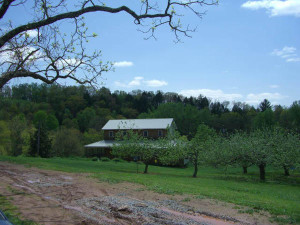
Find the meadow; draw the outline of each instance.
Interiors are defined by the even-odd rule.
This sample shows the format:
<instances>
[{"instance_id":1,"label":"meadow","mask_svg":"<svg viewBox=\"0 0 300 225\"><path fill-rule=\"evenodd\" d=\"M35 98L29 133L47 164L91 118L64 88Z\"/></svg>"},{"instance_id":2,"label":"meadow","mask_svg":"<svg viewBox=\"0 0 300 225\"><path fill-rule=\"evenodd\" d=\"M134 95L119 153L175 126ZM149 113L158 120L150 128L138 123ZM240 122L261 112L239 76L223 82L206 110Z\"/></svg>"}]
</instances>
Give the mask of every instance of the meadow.
<instances>
[{"instance_id":1,"label":"meadow","mask_svg":"<svg viewBox=\"0 0 300 225\"><path fill-rule=\"evenodd\" d=\"M266 181L262 183L259 179L259 172L257 167L250 167L246 176L242 172L242 168L236 168L232 167L224 168L220 168L200 167L197 179L192 177L193 171L193 167L183 168L179 168L152 166L149 167L149 174L143 174L144 165L133 162L97 161L93 161L87 158L51 158L47 159L41 158L0 156L0 161L6 161L14 163L23 164L29 167L37 167L42 169L68 172L73 173L88 173L93 177L102 182L116 183L121 182L130 182L144 185L146 189L161 193L172 195L180 195L187 194L194 198L208 198L249 207L248 213L264 210L272 214L274 220L278 222L287 223L300 223L300 172L294 170L289 177L283 176L283 170L276 168L267 167L266 174Z\"/></svg>"}]
</instances>

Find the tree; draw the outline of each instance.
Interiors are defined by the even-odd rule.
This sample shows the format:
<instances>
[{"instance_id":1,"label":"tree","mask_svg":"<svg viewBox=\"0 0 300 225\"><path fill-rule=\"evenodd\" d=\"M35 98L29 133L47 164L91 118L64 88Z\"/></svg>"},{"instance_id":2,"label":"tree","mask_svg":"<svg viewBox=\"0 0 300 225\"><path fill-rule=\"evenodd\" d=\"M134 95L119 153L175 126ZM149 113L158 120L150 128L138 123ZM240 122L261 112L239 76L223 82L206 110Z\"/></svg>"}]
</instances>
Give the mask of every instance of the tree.
<instances>
[{"instance_id":1,"label":"tree","mask_svg":"<svg viewBox=\"0 0 300 225\"><path fill-rule=\"evenodd\" d=\"M267 109L271 109L271 103L266 99L265 99L259 104L259 108L261 112L263 112L267 110Z\"/></svg>"},{"instance_id":2,"label":"tree","mask_svg":"<svg viewBox=\"0 0 300 225\"><path fill-rule=\"evenodd\" d=\"M254 129L258 129L269 128L275 125L276 124L274 112L272 111L273 110L269 108L263 111L258 113L254 119L253 122L253 127Z\"/></svg>"},{"instance_id":3,"label":"tree","mask_svg":"<svg viewBox=\"0 0 300 225\"><path fill-rule=\"evenodd\" d=\"M144 173L148 173L148 167L150 163L156 156L155 148L148 144L148 139L145 138L136 132L132 131L134 130L130 130L126 132L125 136L122 131L118 132L116 135L116 142L113 146L112 154L122 158L132 159L132 157L136 161L142 161L145 165Z\"/></svg>"},{"instance_id":4,"label":"tree","mask_svg":"<svg viewBox=\"0 0 300 225\"><path fill-rule=\"evenodd\" d=\"M78 113L77 118L78 124L81 132L85 132L89 127L90 129L90 123L92 120L92 119L96 117L96 113L94 109L89 107L86 108Z\"/></svg>"},{"instance_id":5,"label":"tree","mask_svg":"<svg viewBox=\"0 0 300 225\"><path fill-rule=\"evenodd\" d=\"M21 155L24 142L24 139L22 135L23 132L26 127L26 121L24 115L20 115L13 118L10 123L10 130L11 148L11 155L16 156Z\"/></svg>"},{"instance_id":6,"label":"tree","mask_svg":"<svg viewBox=\"0 0 300 225\"><path fill-rule=\"evenodd\" d=\"M247 168L251 166L253 163L251 159L250 154L251 149L249 148L251 145L249 142L248 134L243 132L239 132L237 131L230 137L229 141L231 153L231 160L230 164L232 165L236 164L242 167L243 169L243 173L247 175Z\"/></svg>"},{"instance_id":7,"label":"tree","mask_svg":"<svg viewBox=\"0 0 300 225\"><path fill-rule=\"evenodd\" d=\"M283 168L285 176L289 176L290 175L289 170L290 168L299 166L300 162L300 139L299 135L296 134L291 132L287 132L285 131L281 128L277 128L274 132L274 149L273 158L272 162L275 166Z\"/></svg>"},{"instance_id":8,"label":"tree","mask_svg":"<svg viewBox=\"0 0 300 225\"><path fill-rule=\"evenodd\" d=\"M203 124L200 124L198 128L195 137L191 140L190 145L187 146L186 152L187 156L193 165L194 166L194 170L193 177L197 177L198 167L201 163L202 162L204 161L206 153L209 151L213 137L215 136L215 131L207 126Z\"/></svg>"},{"instance_id":9,"label":"tree","mask_svg":"<svg viewBox=\"0 0 300 225\"><path fill-rule=\"evenodd\" d=\"M76 156L83 156L84 149L80 141L81 139L81 134L78 130L72 129L68 129L62 128L56 132L53 144L52 149L53 150L51 154L53 156L65 157Z\"/></svg>"},{"instance_id":10,"label":"tree","mask_svg":"<svg viewBox=\"0 0 300 225\"><path fill-rule=\"evenodd\" d=\"M263 128L265 129L256 130L250 133L248 142L249 158L253 164L259 167L260 173L260 178L263 182L265 179L265 170L266 166L272 163L274 152L275 142L274 133L273 129L267 128Z\"/></svg>"},{"instance_id":11,"label":"tree","mask_svg":"<svg viewBox=\"0 0 300 225\"><path fill-rule=\"evenodd\" d=\"M189 28L189 25L182 24L180 19L182 16L182 8L186 9L195 14L201 18L204 14L200 10L203 5L214 5L218 2L213 0L177 1L159 1L143 0L133 8L125 5L117 7L112 7L108 6L110 2L99 1L99 5L93 0L67 2L66 0L53 1L47 0L26 1L4 0L0 2L0 21L7 26L1 28L0 47L0 53L7 60L1 61L0 89L13 78L28 77L41 80L46 83L51 84L60 79L69 78L81 84L86 84L97 85L97 78L104 72L109 71L112 67L112 63L103 63L100 58L101 56L101 51L95 51L91 54L88 54L85 44L91 36L96 38L97 34L88 34L83 15L91 12L106 13L114 14L123 12L132 17L135 24L140 26L147 39L155 36L156 30L165 25L169 26L174 34L177 41L180 41L181 35L189 37L194 30ZM28 15L24 15L24 23L16 25L12 19L8 17L10 11L16 7L24 7L34 9ZM64 26L63 22L68 22L73 21L74 30L68 34L63 33Z\"/></svg>"},{"instance_id":12,"label":"tree","mask_svg":"<svg viewBox=\"0 0 300 225\"><path fill-rule=\"evenodd\" d=\"M51 156L51 151L50 153L51 147L51 140L49 139L48 132L45 126L43 125L41 126L40 126L38 130L36 130L34 134L31 138L30 140L30 144L29 155L32 156L39 156L43 158L47 158Z\"/></svg>"},{"instance_id":13,"label":"tree","mask_svg":"<svg viewBox=\"0 0 300 225\"><path fill-rule=\"evenodd\" d=\"M10 132L9 125L4 121L0 120L0 155L7 155L10 151L11 147Z\"/></svg>"}]
</instances>

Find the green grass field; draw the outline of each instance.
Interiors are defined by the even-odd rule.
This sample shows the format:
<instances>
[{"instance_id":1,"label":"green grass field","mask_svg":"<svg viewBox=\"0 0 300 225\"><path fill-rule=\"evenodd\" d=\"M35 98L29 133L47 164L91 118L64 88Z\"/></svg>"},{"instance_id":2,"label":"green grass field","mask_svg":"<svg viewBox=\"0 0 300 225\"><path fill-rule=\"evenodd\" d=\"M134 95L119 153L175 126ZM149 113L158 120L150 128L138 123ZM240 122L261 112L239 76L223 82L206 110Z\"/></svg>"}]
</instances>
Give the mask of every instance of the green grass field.
<instances>
[{"instance_id":1,"label":"green grass field","mask_svg":"<svg viewBox=\"0 0 300 225\"><path fill-rule=\"evenodd\" d=\"M260 182L257 167L250 167L247 175L242 175L242 168L228 168L226 171L223 167L218 169L205 167L199 169L198 178L192 178L193 168L190 167L185 169L153 166L149 166L149 174L142 174L144 167L143 165L138 165L139 173L137 173L137 164L133 162L115 162L111 161L107 162L96 161L81 158L71 159L52 158L48 159L24 157L8 157L0 156L0 161L7 161L15 163L24 164L44 169L62 171L76 173L89 173L94 177L102 181L113 183L126 181L145 185L145 189L152 190L156 192L170 194L189 194L196 198L209 198L250 207L256 211L265 210L269 212L273 215L275 220L287 223L300 223L300 173L292 170L290 178L283 176L283 171L271 168L267 168L266 182Z\"/></svg>"}]
</instances>

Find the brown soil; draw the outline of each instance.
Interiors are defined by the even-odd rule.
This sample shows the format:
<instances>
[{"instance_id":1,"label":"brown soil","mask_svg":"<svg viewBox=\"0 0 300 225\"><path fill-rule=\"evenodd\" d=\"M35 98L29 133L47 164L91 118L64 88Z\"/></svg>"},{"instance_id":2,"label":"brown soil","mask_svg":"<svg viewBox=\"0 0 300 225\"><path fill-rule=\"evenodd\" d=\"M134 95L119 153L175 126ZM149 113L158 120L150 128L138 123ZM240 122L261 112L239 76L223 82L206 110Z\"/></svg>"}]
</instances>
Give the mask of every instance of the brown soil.
<instances>
[{"instance_id":1,"label":"brown soil","mask_svg":"<svg viewBox=\"0 0 300 225\"><path fill-rule=\"evenodd\" d=\"M96 179L90 178L88 174L78 174L43 170L36 168L27 168L21 165L18 165L0 162L0 194L6 196L11 200L12 204L16 206L24 219L31 220L41 224L49 225L70 224L168 224L210 224L214 225L233 224L246 224L250 225L259 224L271 224L269 221L270 215L265 212L255 213L251 215L239 212L239 211L248 209L244 207L238 207L232 204L222 202L208 199L196 199L195 197L186 195L175 195L173 196L146 191L144 186L128 183L111 184L103 182L99 183Z\"/></svg>"}]
</instances>

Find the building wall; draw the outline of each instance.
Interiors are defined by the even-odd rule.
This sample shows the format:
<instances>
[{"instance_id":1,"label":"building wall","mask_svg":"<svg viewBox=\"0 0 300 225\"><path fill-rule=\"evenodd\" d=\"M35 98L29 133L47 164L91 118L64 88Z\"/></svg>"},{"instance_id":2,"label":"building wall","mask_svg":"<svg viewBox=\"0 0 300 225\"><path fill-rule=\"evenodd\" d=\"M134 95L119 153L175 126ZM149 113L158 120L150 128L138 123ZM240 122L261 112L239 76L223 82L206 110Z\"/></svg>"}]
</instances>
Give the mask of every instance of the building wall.
<instances>
[{"instance_id":1,"label":"building wall","mask_svg":"<svg viewBox=\"0 0 300 225\"><path fill-rule=\"evenodd\" d=\"M148 131L148 138L154 139L158 139L160 137L165 137L167 133L167 130L165 129L144 129L142 130L133 130L133 132L138 132L142 136L144 131ZM127 130L124 130L104 130L104 140L114 140L117 132L121 131L122 132ZM112 131L114 133L114 137L110 137L109 134L110 131ZM162 131L162 136L158 136L158 134L159 130Z\"/></svg>"}]
</instances>

